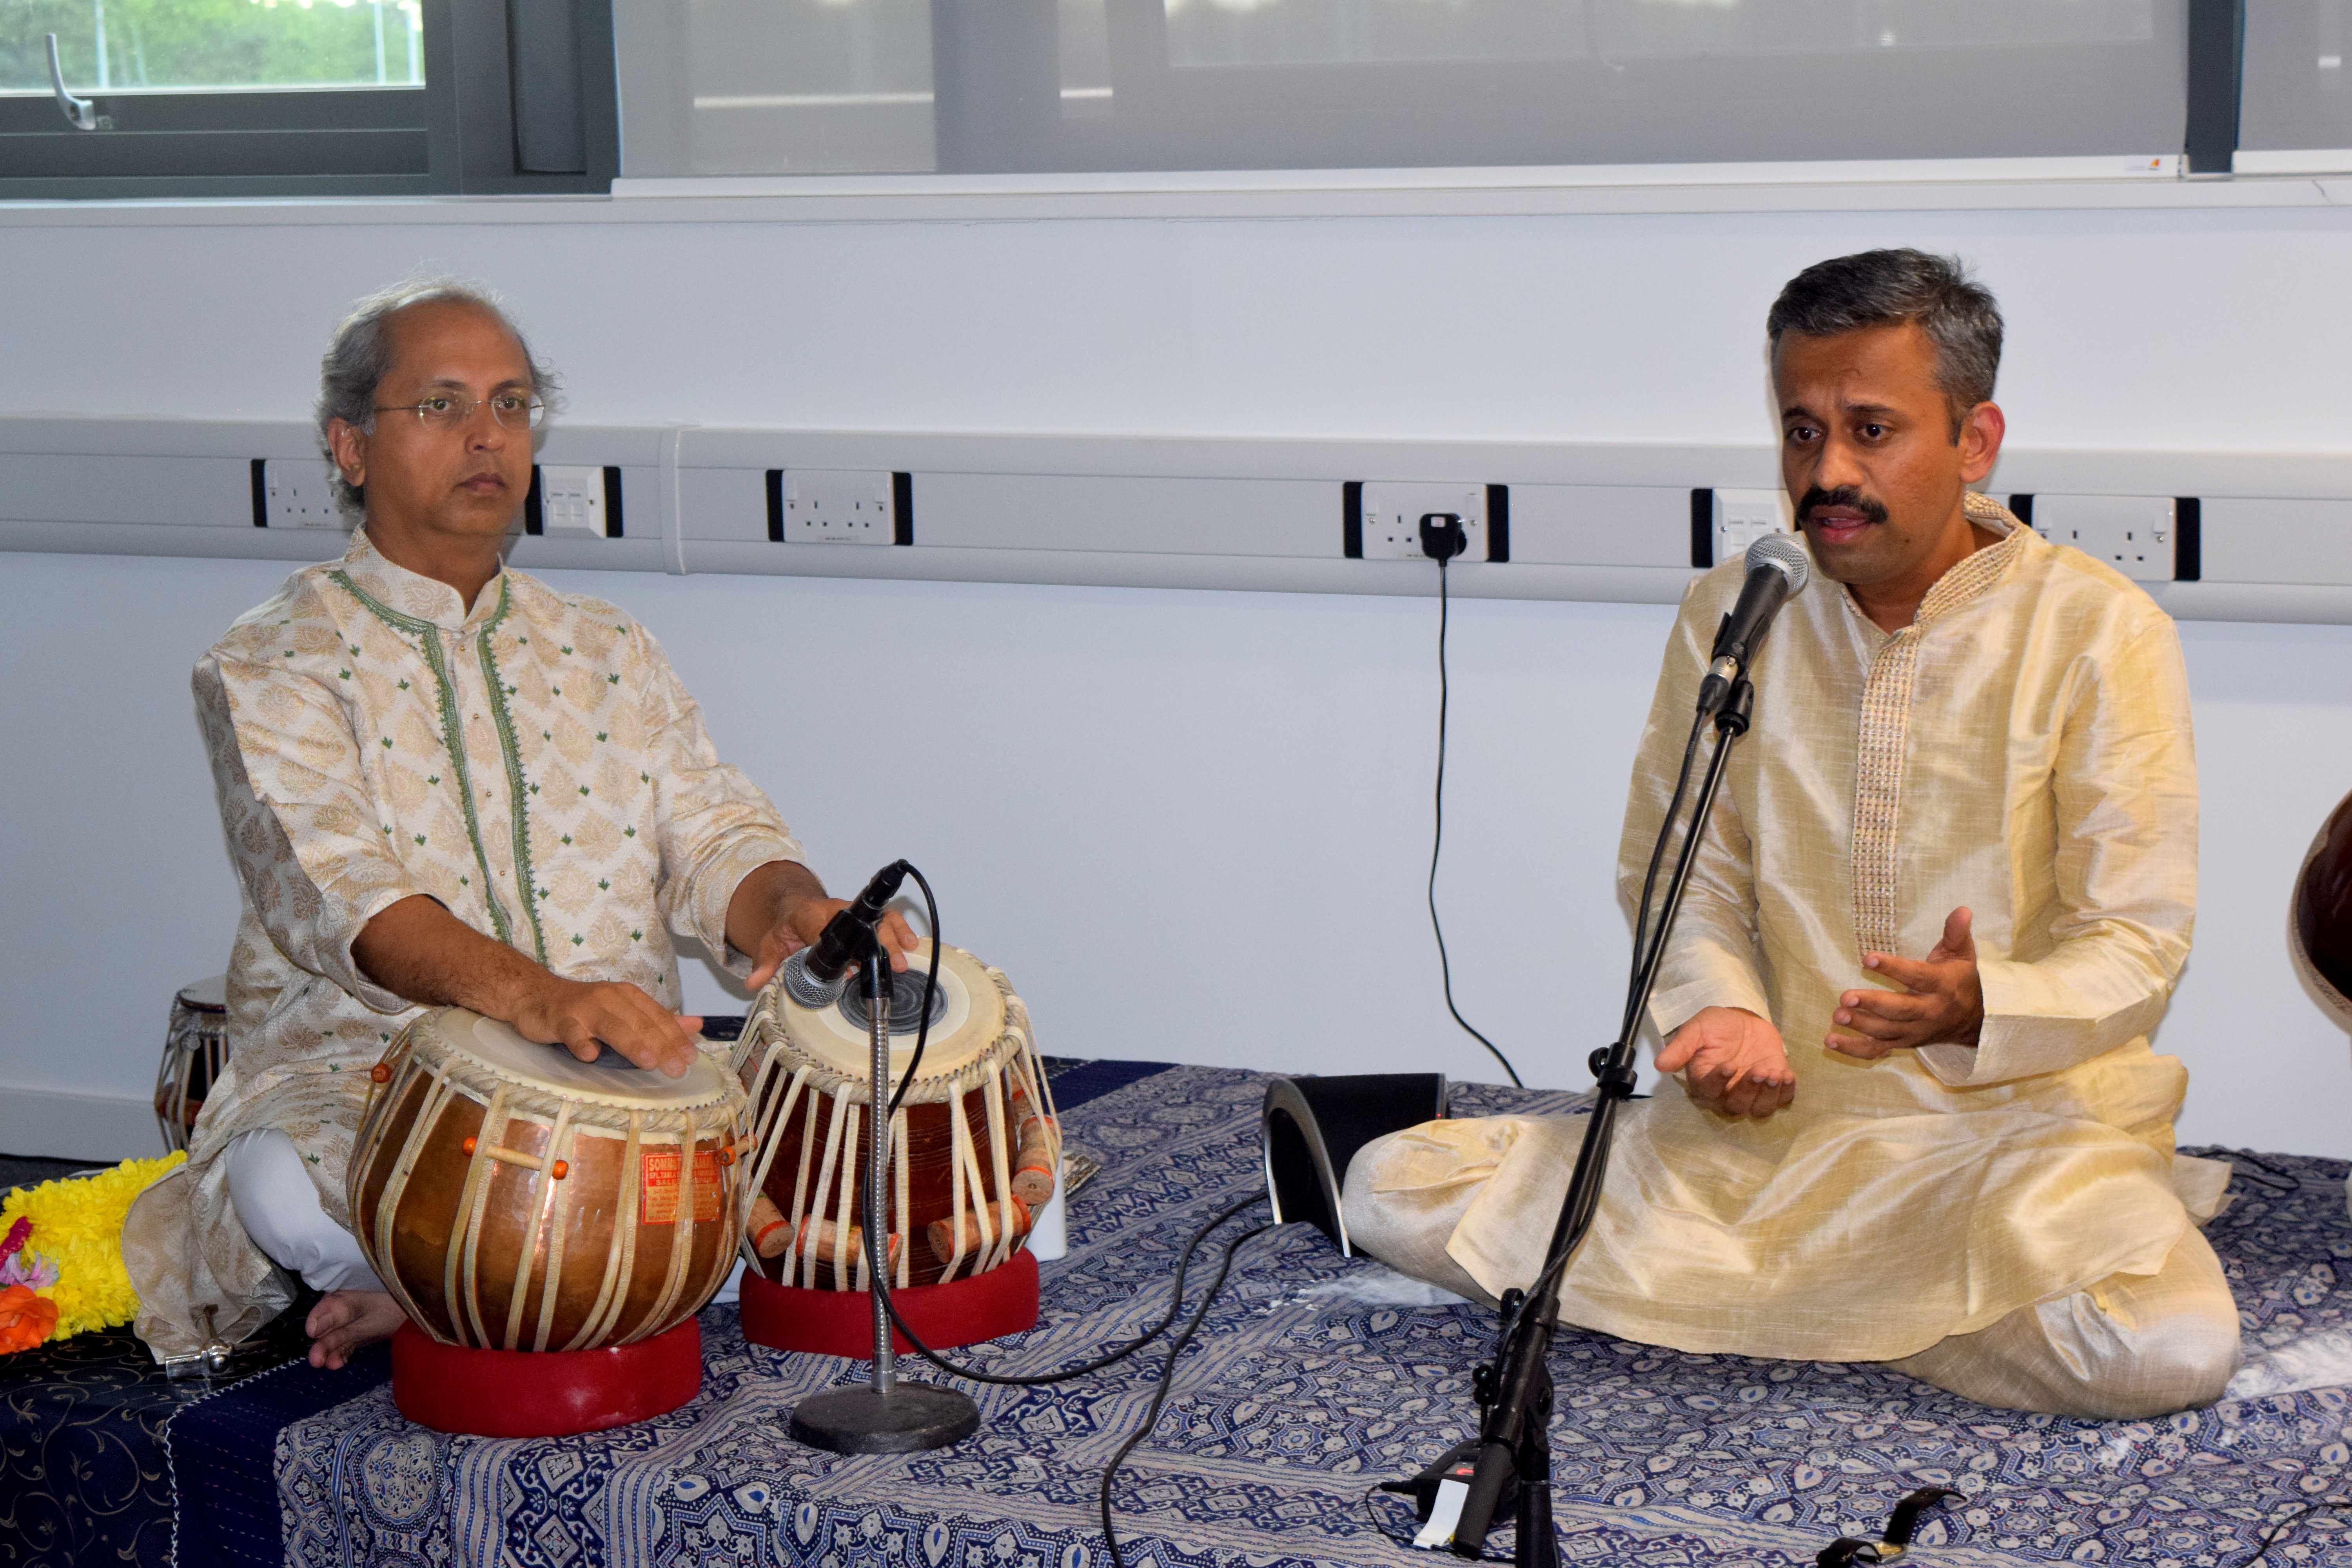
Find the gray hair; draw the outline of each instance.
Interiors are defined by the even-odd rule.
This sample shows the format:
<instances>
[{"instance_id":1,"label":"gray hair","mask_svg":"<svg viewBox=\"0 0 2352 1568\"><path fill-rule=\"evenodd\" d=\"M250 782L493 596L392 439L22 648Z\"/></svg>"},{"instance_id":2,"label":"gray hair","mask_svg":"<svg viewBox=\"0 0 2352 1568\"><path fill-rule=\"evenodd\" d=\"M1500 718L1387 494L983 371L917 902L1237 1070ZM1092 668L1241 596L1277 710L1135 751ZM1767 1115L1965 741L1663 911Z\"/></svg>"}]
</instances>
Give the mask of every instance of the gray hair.
<instances>
[{"instance_id":1,"label":"gray hair","mask_svg":"<svg viewBox=\"0 0 2352 1568\"><path fill-rule=\"evenodd\" d=\"M1918 324L1937 353L1936 380L1950 409L1951 437L1956 442L1969 408L1992 397L2001 349L2004 325L1992 293L1970 279L1961 259L1903 248L1874 250L1822 261L1804 269L1786 285L1768 313L1768 332L1776 348L1784 332L1826 337L1869 327L1908 321Z\"/></svg>"},{"instance_id":2,"label":"gray hair","mask_svg":"<svg viewBox=\"0 0 2352 1568\"><path fill-rule=\"evenodd\" d=\"M323 361L320 391L314 420L332 473L333 494L341 510L356 516L364 510L364 487L348 484L336 466L328 435L331 422L340 419L364 432L373 432L376 390L392 367L393 347L388 325L393 317L412 307L433 302L456 302L481 310L500 323L515 339L530 371L532 392L553 412L560 400L560 384L551 367L533 357L527 339L495 295L487 289L453 278L422 277L404 280L358 300L338 328Z\"/></svg>"}]
</instances>

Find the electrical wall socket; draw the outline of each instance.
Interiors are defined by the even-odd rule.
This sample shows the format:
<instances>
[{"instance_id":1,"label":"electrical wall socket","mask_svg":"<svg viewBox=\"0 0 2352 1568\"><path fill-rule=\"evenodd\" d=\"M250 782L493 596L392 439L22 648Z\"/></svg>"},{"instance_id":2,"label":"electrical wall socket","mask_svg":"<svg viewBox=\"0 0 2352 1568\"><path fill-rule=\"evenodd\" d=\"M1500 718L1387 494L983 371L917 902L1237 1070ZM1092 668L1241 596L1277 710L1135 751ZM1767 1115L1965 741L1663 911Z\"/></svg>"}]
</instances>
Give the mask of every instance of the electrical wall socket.
<instances>
[{"instance_id":1,"label":"electrical wall socket","mask_svg":"<svg viewBox=\"0 0 2352 1568\"><path fill-rule=\"evenodd\" d=\"M2055 543L2071 545L2108 564L2137 582L2174 581L2177 563L2175 542L2176 500L2172 498L2036 494L2031 505L2035 530Z\"/></svg>"},{"instance_id":2,"label":"electrical wall socket","mask_svg":"<svg viewBox=\"0 0 2352 1568\"><path fill-rule=\"evenodd\" d=\"M893 545L897 538L893 473L884 470L786 469L782 472L782 537L785 542L843 544Z\"/></svg>"},{"instance_id":3,"label":"electrical wall socket","mask_svg":"<svg viewBox=\"0 0 2352 1568\"><path fill-rule=\"evenodd\" d=\"M1717 564L1743 558L1753 542L1769 534L1791 531L1792 523L1784 491L1775 489L1716 489L1714 493L1713 563Z\"/></svg>"},{"instance_id":4,"label":"electrical wall socket","mask_svg":"<svg viewBox=\"0 0 2352 1568\"><path fill-rule=\"evenodd\" d=\"M609 538L604 468L590 466L542 465L537 468L541 532L550 538Z\"/></svg>"},{"instance_id":5,"label":"electrical wall socket","mask_svg":"<svg viewBox=\"0 0 2352 1568\"><path fill-rule=\"evenodd\" d=\"M260 462L261 480L257 497L261 525L277 529L344 529L348 522L335 502L331 483L335 472L333 466L321 458L299 459L269 459Z\"/></svg>"},{"instance_id":6,"label":"electrical wall socket","mask_svg":"<svg viewBox=\"0 0 2352 1568\"><path fill-rule=\"evenodd\" d=\"M1422 517L1431 513L1454 513L1460 517L1467 543L1459 560L1479 562L1489 560L1486 485L1444 482L1366 481L1361 487L1360 522L1361 556L1368 560L1426 560L1418 527Z\"/></svg>"}]
</instances>

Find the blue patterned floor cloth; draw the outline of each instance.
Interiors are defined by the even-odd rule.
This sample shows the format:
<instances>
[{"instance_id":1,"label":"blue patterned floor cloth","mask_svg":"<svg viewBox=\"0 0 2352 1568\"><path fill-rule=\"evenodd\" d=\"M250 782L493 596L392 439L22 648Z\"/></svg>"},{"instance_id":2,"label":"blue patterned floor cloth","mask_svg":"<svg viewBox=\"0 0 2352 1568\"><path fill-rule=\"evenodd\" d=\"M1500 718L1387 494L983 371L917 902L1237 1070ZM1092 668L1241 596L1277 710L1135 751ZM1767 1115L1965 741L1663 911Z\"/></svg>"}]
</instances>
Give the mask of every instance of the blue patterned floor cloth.
<instances>
[{"instance_id":1,"label":"blue patterned floor cloth","mask_svg":"<svg viewBox=\"0 0 2352 1568\"><path fill-rule=\"evenodd\" d=\"M1991 1411L1882 1369L1683 1355L1566 1330L1552 1358L1562 1402L1552 1432L1560 1545L1567 1562L1749 1568L1805 1564L1835 1535L1876 1535L1895 1500L1921 1484L1955 1486L1969 1500L1924 1525L1909 1562L1969 1568L2066 1563L2236 1563L2303 1502L2352 1494L2352 1395L2335 1386L2260 1394L2164 1420L2105 1424ZM981 1405L981 1432L954 1447L921 1456L842 1458L802 1448L785 1432L792 1405L813 1390L863 1378L861 1364L746 1346L731 1308L703 1316L708 1370L698 1399L665 1418L583 1437L525 1441L446 1436L405 1423L383 1387L281 1430L275 1458L289 1563L629 1568L643 1564L889 1564L915 1568L1106 1568L1094 1492L1101 1465L1146 1412L1159 1361L1150 1352L1077 1383L1035 1390L963 1384ZM1470 1372L1488 1348L1492 1315L1467 1304L1414 1305L1428 1293L1293 1225L1250 1242L1117 1494L1126 1561L1170 1568L1436 1563L1407 1553L1410 1509L1370 1486L1411 1473L1471 1430ZM1183 1067L1141 1079L1068 1113L1066 1135L1105 1167L1071 1206L1071 1256L1044 1269L1044 1319L1035 1331L961 1352L1000 1373L1049 1371L1120 1342L1164 1310L1176 1255L1197 1225L1259 1185L1259 1075ZM2322 1377L2332 1347L2352 1336L2352 1250L2340 1162L2267 1156L2267 1169L2242 1163L2235 1205L2210 1227L2247 1322L2248 1387ZM2351 1514L2322 1511L2299 1523L2271 1562L2352 1565ZM1569 1097L1465 1086L1457 1112L1560 1111Z\"/></svg>"}]
</instances>

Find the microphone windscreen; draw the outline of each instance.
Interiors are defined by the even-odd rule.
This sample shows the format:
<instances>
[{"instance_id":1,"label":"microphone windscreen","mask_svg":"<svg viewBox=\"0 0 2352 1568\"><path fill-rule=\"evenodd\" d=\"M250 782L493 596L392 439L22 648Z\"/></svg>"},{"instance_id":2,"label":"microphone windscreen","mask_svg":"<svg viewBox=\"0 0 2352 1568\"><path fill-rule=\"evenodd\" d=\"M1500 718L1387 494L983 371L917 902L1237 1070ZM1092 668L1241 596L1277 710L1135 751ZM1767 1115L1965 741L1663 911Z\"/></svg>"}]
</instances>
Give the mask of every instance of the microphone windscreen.
<instances>
[{"instance_id":1,"label":"microphone windscreen","mask_svg":"<svg viewBox=\"0 0 2352 1568\"><path fill-rule=\"evenodd\" d=\"M1785 532L1775 532L1759 537L1750 544L1744 556L1745 569L1751 574L1760 566L1770 566L1781 572L1789 580L1789 594L1792 596L1802 591L1809 582L1811 572L1811 556L1797 536Z\"/></svg>"},{"instance_id":2,"label":"microphone windscreen","mask_svg":"<svg viewBox=\"0 0 2352 1568\"><path fill-rule=\"evenodd\" d=\"M839 976L830 982L819 980L808 972L808 956L812 949L802 948L787 959L781 972L784 988L793 1000L810 1009L820 1009L835 1004L845 988L851 971L846 970Z\"/></svg>"}]
</instances>

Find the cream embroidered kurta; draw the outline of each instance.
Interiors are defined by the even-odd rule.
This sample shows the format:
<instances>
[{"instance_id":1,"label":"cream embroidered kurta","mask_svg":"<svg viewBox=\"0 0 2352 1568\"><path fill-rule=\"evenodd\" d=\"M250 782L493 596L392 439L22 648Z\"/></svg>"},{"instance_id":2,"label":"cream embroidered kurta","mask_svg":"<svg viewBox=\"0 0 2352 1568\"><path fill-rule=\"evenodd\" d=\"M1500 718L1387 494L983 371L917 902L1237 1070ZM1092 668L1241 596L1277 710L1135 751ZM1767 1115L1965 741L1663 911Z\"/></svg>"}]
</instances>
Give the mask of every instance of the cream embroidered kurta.
<instances>
[{"instance_id":1,"label":"cream embroidered kurta","mask_svg":"<svg viewBox=\"0 0 2352 1568\"><path fill-rule=\"evenodd\" d=\"M126 1251L142 1302L139 1331L160 1355L195 1349L206 1303L232 1344L284 1307L288 1289L233 1216L220 1153L237 1133L267 1126L286 1131L311 1173L327 1215L348 1226L343 1181L373 1062L418 1008L372 983L355 965L351 944L370 918L401 899L425 893L465 921L571 978L631 981L673 1009L681 1000L672 931L691 935L741 972L749 963L727 946L724 918L736 886L759 865L802 855L767 796L715 754L698 710L651 636L612 605L502 572L466 608L454 590L383 558L359 531L342 560L297 572L275 598L241 618L196 666L194 691L244 906L228 972L230 1060L193 1132L188 1165L143 1194L126 1228Z\"/></svg>"},{"instance_id":2,"label":"cream embroidered kurta","mask_svg":"<svg viewBox=\"0 0 2352 1568\"><path fill-rule=\"evenodd\" d=\"M1794 1104L1762 1121L1721 1117L1695 1104L1672 1079L1622 1120L1595 1228L1564 1279L1563 1320L1683 1351L1832 1360L1898 1358L2117 1273L2155 1274L2189 1223L2182 1194L2210 1215L2227 1169L2173 1156L2171 1126L2187 1075L2147 1044L2189 951L2194 907L2196 795L2186 679L2172 623L2140 590L2082 552L2048 543L1989 500L1969 497L1969 516L2003 537L1959 563L1933 588L1913 625L1889 637L1870 622L1842 585L1818 576L1779 616L1757 661L1754 728L1734 752L1649 1009L1662 1036L1709 1005L1746 1007L1777 1024L1798 1080ZM1529 1279L1548 1242L1584 1120L1434 1123L1397 1138L1349 1193L1394 1234L1417 1205L1459 1215L1444 1254L1489 1295ZM1935 1046L1859 1062L1823 1046L1839 994L1888 984L1861 966L1866 951L1925 957L1957 906L1971 909L1987 1015L1977 1047ZM1631 906L1673 787L1714 633L1744 579L1736 561L1696 583L1676 622L1636 763L1621 849L1620 889Z\"/></svg>"}]
</instances>

